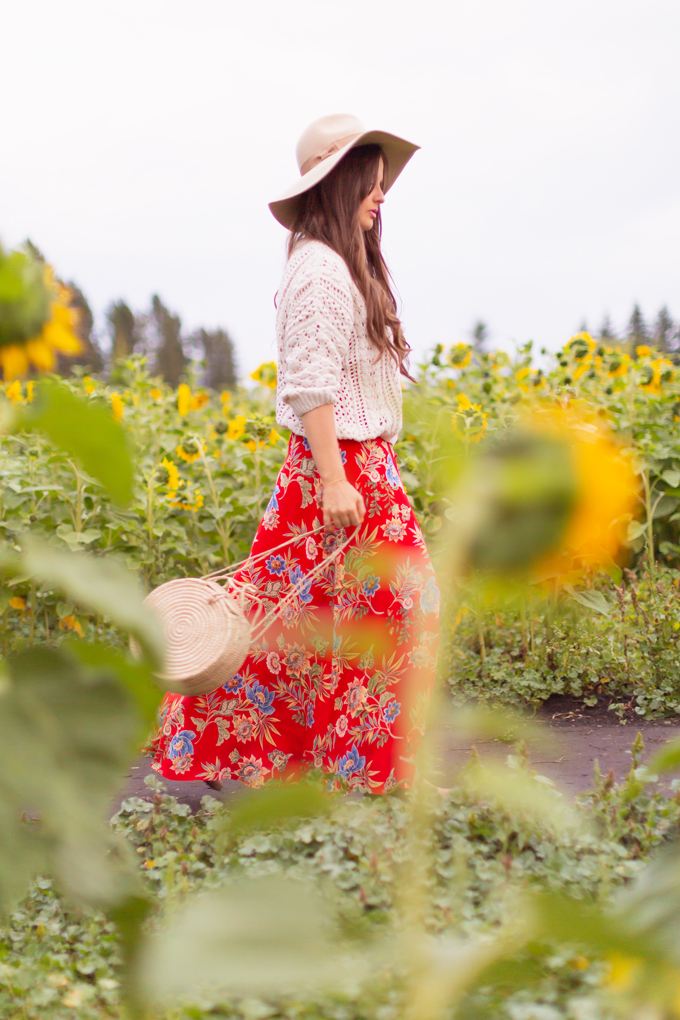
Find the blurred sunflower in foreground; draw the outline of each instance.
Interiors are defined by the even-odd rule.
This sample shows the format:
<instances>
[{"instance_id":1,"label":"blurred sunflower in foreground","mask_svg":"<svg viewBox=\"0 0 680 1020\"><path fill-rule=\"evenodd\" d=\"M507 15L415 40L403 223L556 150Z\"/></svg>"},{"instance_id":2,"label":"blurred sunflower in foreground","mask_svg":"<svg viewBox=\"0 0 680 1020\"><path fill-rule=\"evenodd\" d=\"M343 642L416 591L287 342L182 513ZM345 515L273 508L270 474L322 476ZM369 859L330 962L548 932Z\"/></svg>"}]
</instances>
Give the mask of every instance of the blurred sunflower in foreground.
<instances>
[{"instance_id":1,"label":"blurred sunflower in foreground","mask_svg":"<svg viewBox=\"0 0 680 1020\"><path fill-rule=\"evenodd\" d=\"M454 571L477 570L504 578L561 585L578 582L585 574L610 567L625 540L628 524L635 513L639 486L628 452L620 446L604 421L579 402L561 405L542 405L532 409L504 439L473 458L454 491L452 519L456 523L450 539L455 561Z\"/></svg>"},{"instance_id":2,"label":"blurred sunflower in foreground","mask_svg":"<svg viewBox=\"0 0 680 1020\"><path fill-rule=\"evenodd\" d=\"M25 250L6 253L0 246L0 364L5 382L26 375L31 365L39 372L51 371L56 365L56 352L68 355L77 354L81 349L80 341L76 333L78 319L76 310L70 306L71 291L55 279L52 268Z\"/></svg>"}]
</instances>

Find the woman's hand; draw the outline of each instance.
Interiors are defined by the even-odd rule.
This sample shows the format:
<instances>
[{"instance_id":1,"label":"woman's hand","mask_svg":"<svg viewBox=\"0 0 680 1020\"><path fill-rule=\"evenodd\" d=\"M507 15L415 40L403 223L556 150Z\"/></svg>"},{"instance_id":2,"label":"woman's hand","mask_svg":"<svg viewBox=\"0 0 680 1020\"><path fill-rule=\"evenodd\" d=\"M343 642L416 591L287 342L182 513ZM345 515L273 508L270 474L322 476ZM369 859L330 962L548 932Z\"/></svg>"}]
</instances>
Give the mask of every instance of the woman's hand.
<instances>
[{"instance_id":1,"label":"woman's hand","mask_svg":"<svg viewBox=\"0 0 680 1020\"><path fill-rule=\"evenodd\" d=\"M326 526L332 524L338 527L347 527L360 524L366 512L362 496L346 478L340 477L323 483L323 519Z\"/></svg>"},{"instance_id":2,"label":"woman's hand","mask_svg":"<svg viewBox=\"0 0 680 1020\"><path fill-rule=\"evenodd\" d=\"M365 506L361 495L346 478L335 427L334 408L332 404L325 404L305 413L302 417L306 435L312 455L323 486L323 517L325 526L347 527L360 524L366 512Z\"/></svg>"}]
</instances>

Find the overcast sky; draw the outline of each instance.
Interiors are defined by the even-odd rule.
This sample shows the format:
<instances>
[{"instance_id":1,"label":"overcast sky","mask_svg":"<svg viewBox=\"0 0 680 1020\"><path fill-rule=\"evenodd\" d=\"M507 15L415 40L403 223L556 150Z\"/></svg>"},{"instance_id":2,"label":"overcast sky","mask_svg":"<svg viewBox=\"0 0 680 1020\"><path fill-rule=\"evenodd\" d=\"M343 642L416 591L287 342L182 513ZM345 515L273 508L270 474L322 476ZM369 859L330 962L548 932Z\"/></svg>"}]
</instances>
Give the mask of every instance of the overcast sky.
<instances>
[{"instance_id":1,"label":"overcast sky","mask_svg":"<svg viewBox=\"0 0 680 1020\"><path fill-rule=\"evenodd\" d=\"M63 277L79 283L102 324L108 301L123 297L135 310L146 309L154 291L181 316L186 328L224 326L232 334L243 373L273 356L273 300L283 263L285 234L266 207L296 177L295 143L309 121L328 113L353 112L368 126L390 130L423 145L386 199L383 247L399 291L406 334L415 351L467 338L476 319L487 321L495 344L528 340L555 349L586 320L595 328L607 312L621 329L636 300L650 319L663 303L680 319L680 0L336 0L61 0L4 4L1 25L0 239L12 246L30 235Z\"/></svg>"}]
</instances>

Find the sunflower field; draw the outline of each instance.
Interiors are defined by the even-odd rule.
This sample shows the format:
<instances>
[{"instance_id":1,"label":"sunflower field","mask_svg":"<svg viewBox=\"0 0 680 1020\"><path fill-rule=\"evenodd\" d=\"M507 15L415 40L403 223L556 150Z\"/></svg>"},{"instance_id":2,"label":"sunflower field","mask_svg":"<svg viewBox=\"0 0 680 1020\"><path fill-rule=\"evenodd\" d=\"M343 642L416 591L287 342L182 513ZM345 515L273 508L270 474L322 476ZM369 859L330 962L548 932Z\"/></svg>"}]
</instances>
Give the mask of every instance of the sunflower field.
<instances>
[{"instance_id":1,"label":"sunflower field","mask_svg":"<svg viewBox=\"0 0 680 1020\"><path fill-rule=\"evenodd\" d=\"M680 381L674 364L645 346L626 352L579 333L538 367L529 344L512 356L459 344L435 350L405 391L405 423L398 450L404 482L433 551L446 597L441 683L413 789L378 798L329 795L322 774L249 792L225 805L207 795L196 815L150 776L147 797L124 799L109 822L122 777L153 724L159 693L150 680L163 664L163 636L142 598L149 588L177 576L203 574L244 557L270 496L287 442L274 421L275 364L262 364L241 388L208 392L191 373L175 390L150 374L144 357L118 362L112 379L52 375L59 358L79 349L69 295L50 271L27 254L0 252L1 601L0 738L5 766L0 777L0 1014L10 1020L314 1020L672 1020L680 1015L678 838L680 815L680 742L669 743L644 767L641 737L632 744L630 773L621 784L595 769L592 788L571 804L528 764L525 740L537 740L542 730L507 705L534 706L557 693L608 705L614 712L672 716L680 712L678 671L680 520ZM438 734L453 726L471 739L498 739L513 748L504 767L471 761L437 789Z\"/></svg>"},{"instance_id":2,"label":"sunflower field","mask_svg":"<svg viewBox=\"0 0 680 1020\"><path fill-rule=\"evenodd\" d=\"M464 344L435 350L405 394L405 427L397 448L405 484L433 550L447 540L457 515L447 489L467 464L532 418L545 433L549 408L579 408L572 432L581 439L588 499L583 515L597 551L595 562L577 548L559 564L541 564L520 602L497 585L480 585L480 572L461 578L451 596L443 674L454 698L533 704L559 693L647 716L680 713L680 606L675 568L680 560L680 381L674 364L643 346L632 354L603 346L583 333L572 338L544 369L533 368L530 345L511 357L503 352L479 352ZM275 363L262 365L243 388L222 393L208 392L190 381L173 390L149 375L142 358L119 365L117 387L82 374L60 383L75 396L105 410L121 425L136 465L130 504L118 507L79 462L51 447L49 439L30 431L7 437L0 450L3 483L0 528L9 547L26 529L43 536L56 547L99 555L114 553L150 587L180 575L200 575L243 558L269 498L288 440L274 419ZM91 640L106 624L52 593L21 582L4 594L1 637L5 650L68 630ZM635 490L609 550L597 522L610 516L622 482L617 465L620 453L628 457L635 473ZM1 387L7 407L30 409L35 383L15 378ZM619 446L594 441L604 425Z\"/></svg>"}]
</instances>

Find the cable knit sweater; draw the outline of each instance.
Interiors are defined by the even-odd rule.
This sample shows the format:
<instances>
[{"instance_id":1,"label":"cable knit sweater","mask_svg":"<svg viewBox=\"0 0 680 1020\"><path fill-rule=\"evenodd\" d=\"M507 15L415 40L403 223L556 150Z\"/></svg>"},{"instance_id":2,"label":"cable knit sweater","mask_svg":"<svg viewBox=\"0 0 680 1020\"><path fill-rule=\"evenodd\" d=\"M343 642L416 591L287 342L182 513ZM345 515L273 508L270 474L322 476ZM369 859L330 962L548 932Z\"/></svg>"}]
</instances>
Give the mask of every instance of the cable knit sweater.
<instances>
[{"instance_id":1,"label":"cable knit sweater","mask_svg":"<svg viewBox=\"0 0 680 1020\"><path fill-rule=\"evenodd\" d=\"M278 294L276 327L278 348L277 422L300 436L306 435L300 416L322 404L333 403L337 438L362 441L380 437L394 443L402 424L402 397L399 370L394 358L387 353L381 357L367 337L365 303L343 259L325 244L309 240L299 246L287 262Z\"/></svg>"}]
</instances>

